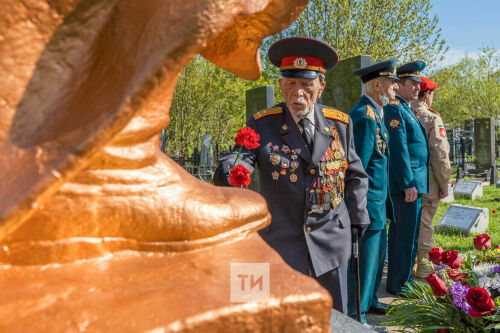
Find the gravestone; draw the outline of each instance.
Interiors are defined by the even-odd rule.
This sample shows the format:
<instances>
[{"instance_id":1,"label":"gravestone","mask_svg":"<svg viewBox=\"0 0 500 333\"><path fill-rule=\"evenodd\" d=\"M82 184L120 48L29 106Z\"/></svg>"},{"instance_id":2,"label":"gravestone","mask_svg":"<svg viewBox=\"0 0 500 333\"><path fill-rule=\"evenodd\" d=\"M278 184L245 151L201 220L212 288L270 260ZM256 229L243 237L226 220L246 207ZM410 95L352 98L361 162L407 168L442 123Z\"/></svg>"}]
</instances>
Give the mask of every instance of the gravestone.
<instances>
[{"instance_id":1,"label":"gravestone","mask_svg":"<svg viewBox=\"0 0 500 333\"><path fill-rule=\"evenodd\" d=\"M444 197L446 198L441 199L442 202L448 202L446 203L453 202L454 202L454 193L453 189L452 184L448 184L448 196Z\"/></svg>"},{"instance_id":2,"label":"gravestone","mask_svg":"<svg viewBox=\"0 0 500 333\"><path fill-rule=\"evenodd\" d=\"M205 134L202 138L200 158L200 166L199 173L204 180L212 178L213 170L213 160L214 150L213 146L210 141L210 134Z\"/></svg>"},{"instance_id":3,"label":"gravestone","mask_svg":"<svg viewBox=\"0 0 500 333\"><path fill-rule=\"evenodd\" d=\"M326 86L322 96L322 104L336 108L344 112L348 113L353 106L358 102L363 93L362 88L362 83L359 77L351 73L355 70L370 65L371 61L371 57L368 55L362 55L343 60L333 69L326 73Z\"/></svg>"},{"instance_id":4,"label":"gravestone","mask_svg":"<svg viewBox=\"0 0 500 333\"><path fill-rule=\"evenodd\" d=\"M444 214L437 225L438 230L444 229L444 230L453 228L468 234L472 232L475 233L482 233L488 230L489 226L489 212L488 208L474 207L455 204L452 204Z\"/></svg>"},{"instance_id":5,"label":"gravestone","mask_svg":"<svg viewBox=\"0 0 500 333\"><path fill-rule=\"evenodd\" d=\"M479 119L474 119L474 134L475 156L476 166L478 169L487 171L487 176L490 183L495 184L497 181L497 174L495 156L495 125L494 118L481 118Z\"/></svg>"},{"instance_id":6,"label":"gravestone","mask_svg":"<svg viewBox=\"0 0 500 333\"><path fill-rule=\"evenodd\" d=\"M259 111L263 109L271 107L275 105L274 100L274 87L269 85L251 89L246 91L246 114L247 118ZM258 178L258 170L257 165L254 171L251 176L251 183L248 188L257 192L260 192L260 186Z\"/></svg>"},{"instance_id":7,"label":"gravestone","mask_svg":"<svg viewBox=\"0 0 500 333\"><path fill-rule=\"evenodd\" d=\"M458 197L459 196L465 196L473 200L478 197L482 197L483 195L483 190L482 185L480 181L470 181L460 180L455 184L454 191L454 196Z\"/></svg>"}]
</instances>

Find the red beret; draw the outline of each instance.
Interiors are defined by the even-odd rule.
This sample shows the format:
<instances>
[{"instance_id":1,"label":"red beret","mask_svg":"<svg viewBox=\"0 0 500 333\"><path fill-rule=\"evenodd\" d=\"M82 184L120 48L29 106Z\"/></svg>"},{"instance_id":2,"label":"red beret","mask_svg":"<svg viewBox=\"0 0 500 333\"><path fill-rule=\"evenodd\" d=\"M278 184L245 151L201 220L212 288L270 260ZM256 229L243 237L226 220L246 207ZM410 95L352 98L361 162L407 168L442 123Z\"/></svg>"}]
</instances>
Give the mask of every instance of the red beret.
<instances>
[{"instance_id":1,"label":"red beret","mask_svg":"<svg viewBox=\"0 0 500 333\"><path fill-rule=\"evenodd\" d=\"M437 84L428 78L422 76L420 77L422 81L420 84L420 91L424 91L435 90L438 86Z\"/></svg>"}]
</instances>

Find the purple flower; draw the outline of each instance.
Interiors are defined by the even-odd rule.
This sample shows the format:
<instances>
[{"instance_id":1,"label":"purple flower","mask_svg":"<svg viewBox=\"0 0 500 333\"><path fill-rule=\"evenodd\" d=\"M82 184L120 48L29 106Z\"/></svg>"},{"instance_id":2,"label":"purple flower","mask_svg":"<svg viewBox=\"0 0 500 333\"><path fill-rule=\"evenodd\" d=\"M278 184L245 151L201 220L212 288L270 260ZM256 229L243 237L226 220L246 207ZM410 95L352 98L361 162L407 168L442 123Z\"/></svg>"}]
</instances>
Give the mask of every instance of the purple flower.
<instances>
[{"instance_id":1,"label":"purple flower","mask_svg":"<svg viewBox=\"0 0 500 333\"><path fill-rule=\"evenodd\" d=\"M492 273L494 275L500 272L500 265L498 265L494 267Z\"/></svg>"},{"instance_id":2,"label":"purple flower","mask_svg":"<svg viewBox=\"0 0 500 333\"><path fill-rule=\"evenodd\" d=\"M471 307L467 302L465 299L465 295L467 294L468 288L465 286L459 281L458 281L454 283L454 285L449 287L449 291L452 295L453 299L453 303L465 313L468 314L468 313L471 308Z\"/></svg>"},{"instance_id":3,"label":"purple flower","mask_svg":"<svg viewBox=\"0 0 500 333\"><path fill-rule=\"evenodd\" d=\"M435 271L437 273L444 269L446 266L445 264L441 264L438 266L436 266Z\"/></svg>"}]
</instances>

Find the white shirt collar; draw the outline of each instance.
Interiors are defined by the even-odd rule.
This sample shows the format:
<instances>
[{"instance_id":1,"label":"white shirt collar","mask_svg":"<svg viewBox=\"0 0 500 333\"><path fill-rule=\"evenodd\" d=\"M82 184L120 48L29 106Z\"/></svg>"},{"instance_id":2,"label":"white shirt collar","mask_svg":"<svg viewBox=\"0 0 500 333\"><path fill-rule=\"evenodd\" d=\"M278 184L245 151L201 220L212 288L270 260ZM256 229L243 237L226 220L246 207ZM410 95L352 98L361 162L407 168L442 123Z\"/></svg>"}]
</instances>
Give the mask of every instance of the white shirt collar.
<instances>
[{"instance_id":1,"label":"white shirt collar","mask_svg":"<svg viewBox=\"0 0 500 333\"><path fill-rule=\"evenodd\" d=\"M378 112L380 113L380 111L382 108L383 107L379 105L374 99L369 96L365 94L365 95L373 104Z\"/></svg>"}]
</instances>

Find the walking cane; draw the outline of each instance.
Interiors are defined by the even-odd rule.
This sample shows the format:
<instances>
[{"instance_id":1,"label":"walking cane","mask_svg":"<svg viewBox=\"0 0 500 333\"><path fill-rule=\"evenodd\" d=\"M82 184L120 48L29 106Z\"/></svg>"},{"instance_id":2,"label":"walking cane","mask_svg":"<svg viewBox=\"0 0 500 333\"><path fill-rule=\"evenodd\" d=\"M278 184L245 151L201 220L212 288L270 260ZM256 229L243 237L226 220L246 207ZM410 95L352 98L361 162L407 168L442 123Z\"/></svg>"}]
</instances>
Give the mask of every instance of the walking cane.
<instances>
[{"instance_id":1,"label":"walking cane","mask_svg":"<svg viewBox=\"0 0 500 333\"><path fill-rule=\"evenodd\" d=\"M352 270L356 275L356 302L357 320L361 323L361 290L360 283L359 260L359 238L358 231L355 227L352 230L352 255L351 259L352 263Z\"/></svg>"}]
</instances>

